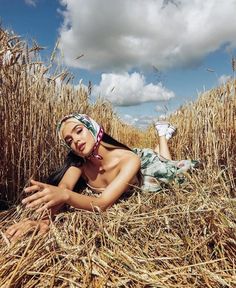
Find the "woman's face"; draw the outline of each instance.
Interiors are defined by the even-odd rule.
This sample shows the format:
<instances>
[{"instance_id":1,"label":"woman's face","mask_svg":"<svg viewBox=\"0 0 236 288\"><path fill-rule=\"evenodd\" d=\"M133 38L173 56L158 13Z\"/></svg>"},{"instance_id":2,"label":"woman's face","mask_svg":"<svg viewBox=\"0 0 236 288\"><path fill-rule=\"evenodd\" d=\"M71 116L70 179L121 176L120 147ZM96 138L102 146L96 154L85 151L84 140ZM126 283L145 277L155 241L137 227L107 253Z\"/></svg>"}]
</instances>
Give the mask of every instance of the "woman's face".
<instances>
[{"instance_id":1,"label":"woman's face","mask_svg":"<svg viewBox=\"0 0 236 288\"><path fill-rule=\"evenodd\" d=\"M69 119L64 122L63 123L61 128L60 131L61 136L69 147L73 150L76 155L83 157L89 156L93 150L94 144L95 146L95 141L93 136L91 133L82 123L75 119Z\"/></svg>"}]
</instances>

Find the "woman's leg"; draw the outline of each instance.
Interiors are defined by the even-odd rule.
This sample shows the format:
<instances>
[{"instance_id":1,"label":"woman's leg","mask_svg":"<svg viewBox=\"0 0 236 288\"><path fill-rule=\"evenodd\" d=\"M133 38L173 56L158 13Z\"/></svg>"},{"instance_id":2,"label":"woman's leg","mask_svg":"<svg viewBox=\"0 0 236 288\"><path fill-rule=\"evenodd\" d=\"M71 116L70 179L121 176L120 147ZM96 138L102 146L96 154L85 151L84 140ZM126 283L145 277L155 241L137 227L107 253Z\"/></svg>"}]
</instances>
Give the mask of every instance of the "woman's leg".
<instances>
[{"instance_id":1,"label":"woman's leg","mask_svg":"<svg viewBox=\"0 0 236 288\"><path fill-rule=\"evenodd\" d=\"M159 145L158 143L154 150L154 151L161 156L169 160L173 159L171 157L171 156L168 146L168 140L167 140L165 135L159 137Z\"/></svg>"},{"instance_id":2,"label":"woman's leg","mask_svg":"<svg viewBox=\"0 0 236 288\"><path fill-rule=\"evenodd\" d=\"M173 159L172 158L167 144L168 140L172 138L175 135L176 131L176 127L166 122L156 122L155 126L157 131L157 133L159 136L159 142L155 148L154 151L161 156L169 160Z\"/></svg>"}]
</instances>

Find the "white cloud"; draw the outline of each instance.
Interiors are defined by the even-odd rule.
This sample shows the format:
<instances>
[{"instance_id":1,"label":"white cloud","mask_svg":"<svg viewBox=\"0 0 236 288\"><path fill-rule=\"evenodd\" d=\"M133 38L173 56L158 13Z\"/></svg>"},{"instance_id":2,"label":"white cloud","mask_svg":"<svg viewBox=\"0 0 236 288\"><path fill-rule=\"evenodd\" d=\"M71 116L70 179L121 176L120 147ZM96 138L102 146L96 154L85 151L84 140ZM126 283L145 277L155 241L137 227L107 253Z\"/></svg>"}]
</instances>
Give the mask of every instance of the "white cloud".
<instances>
[{"instance_id":1,"label":"white cloud","mask_svg":"<svg viewBox=\"0 0 236 288\"><path fill-rule=\"evenodd\" d=\"M156 105L158 106L155 107L155 111L158 112L162 112L166 110L165 106Z\"/></svg>"},{"instance_id":2,"label":"white cloud","mask_svg":"<svg viewBox=\"0 0 236 288\"><path fill-rule=\"evenodd\" d=\"M36 7L36 4L37 0L25 0L25 3L30 6Z\"/></svg>"},{"instance_id":3,"label":"white cloud","mask_svg":"<svg viewBox=\"0 0 236 288\"><path fill-rule=\"evenodd\" d=\"M124 114L122 117L122 121L130 125L135 126L136 122L137 124L138 118L136 117L128 114Z\"/></svg>"},{"instance_id":4,"label":"white cloud","mask_svg":"<svg viewBox=\"0 0 236 288\"><path fill-rule=\"evenodd\" d=\"M95 97L100 96L105 98L115 105L120 106L128 106L135 105L146 102L155 101L166 101L175 96L174 92L171 91L163 87L161 83L155 85L152 83L146 84L145 77L141 74L136 72L129 74L127 73L117 74L112 73L108 74L103 73L101 76L101 81L99 85L95 85L92 93Z\"/></svg>"},{"instance_id":5,"label":"white cloud","mask_svg":"<svg viewBox=\"0 0 236 288\"><path fill-rule=\"evenodd\" d=\"M230 47L236 47L236 23L235 18L236 0L191 0L121 0L117 1L97 0L60 0L64 10L61 12L64 18L64 22L60 29L60 44L65 56L66 65L93 70L113 71L129 71L133 68L155 65L159 69L195 65L209 53L215 51L224 45ZM75 60L80 54L85 54L82 58ZM35 2L30 0L26 2Z\"/></svg>"},{"instance_id":6,"label":"white cloud","mask_svg":"<svg viewBox=\"0 0 236 288\"><path fill-rule=\"evenodd\" d=\"M218 83L221 85L225 84L225 83L231 79L233 78L229 75L226 75L224 74L220 76L218 80Z\"/></svg>"},{"instance_id":7,"label":"white cloud","mask_svg":"<svg viewBox=\"0 0 236 288\"><path fill-rule=\"evenodd\" d=\"M129 114L126 114L122 116L122 121L128 124L136 127L140 129L145 129L149 126L155 122L156 118L155 116L141 115L137 115L133 116Z\"/></svg>"}]
</instances>

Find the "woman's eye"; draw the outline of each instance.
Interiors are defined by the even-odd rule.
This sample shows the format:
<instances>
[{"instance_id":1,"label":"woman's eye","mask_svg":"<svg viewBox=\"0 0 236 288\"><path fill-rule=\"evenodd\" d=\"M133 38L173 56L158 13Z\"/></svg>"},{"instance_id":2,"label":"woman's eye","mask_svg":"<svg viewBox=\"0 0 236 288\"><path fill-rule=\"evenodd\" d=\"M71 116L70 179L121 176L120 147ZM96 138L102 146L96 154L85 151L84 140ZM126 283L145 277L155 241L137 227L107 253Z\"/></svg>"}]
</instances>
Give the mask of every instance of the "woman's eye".
<instances>
[{"instance_id":1,"label":"woman's eye","mask_svg":"<svg viewBox=\"0 0 236 288\"><path fill-rule=\"evenodd\" d=\"M78 129L77 132L78 135L82 130L83 129Z\"/></svg>"},{"instance_id":2,"label":"woman's eye","mask_svg":"<svg viewBox=\"0 0 236 288\"><path fill-rule=\"evenodd\" d=\"M67 142L66 140L66 144L69 146L71 146L72 142L72 140L68 140Z\"/></svg>"}]
</instances>

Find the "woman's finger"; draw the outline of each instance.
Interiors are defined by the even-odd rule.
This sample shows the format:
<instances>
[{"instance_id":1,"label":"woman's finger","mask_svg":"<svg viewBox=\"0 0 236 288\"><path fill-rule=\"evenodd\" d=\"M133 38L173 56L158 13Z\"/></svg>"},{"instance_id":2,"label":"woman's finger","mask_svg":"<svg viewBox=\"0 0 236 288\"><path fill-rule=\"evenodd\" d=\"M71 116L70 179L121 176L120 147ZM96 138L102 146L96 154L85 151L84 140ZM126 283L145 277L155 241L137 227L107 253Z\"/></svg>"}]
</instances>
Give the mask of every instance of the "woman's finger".
<instances>
[{"instance_id":1,"label":"woman's finger","mask_svg":"<svg viewBox=\"0 0 236 288\"><path fill-rule=\"evenodd\" d=\"M45 223L40 223L39 228L39 235L43 235L43 234L47 233L47 232L49 229L49 225L48 225Z\"/></svg>"},{"instance_id":2,"label":"woman's finger","mask_svg":"<svg viewBox=\"0 0 236 288\"><path fill-rule=\"evenodd\" d=\"M43 191L39 192L38 192L34 194L23 199L22 202L23 204L27 204L28 203L41 198L45 196L45 192Z\"/></svg>"},{"instance_id":3,"label":"woman's finger","mask_svg":"<svg viewBox=\"0 0 236 288\"><path fill-rule=\"evenodd\" d=\"M18 229L10 240L11 240L11 242L15 243L15 242L26 234L31 230L36 227L34 226L36 225L34 225L30 222L28 223L23 227L22 227L19 229Z\"/></svg>"},{"instance_id":4,"label":"woman's finger","mask_svg":"<svg viewBox=\"0 0 236 288\"><path fill-rule=\"evenodd\" d=\"M14 228L10 227L10 229L6 230L11 234L7 234L7 232L5 232L6 237L13 243L17 242L20 239L25 235L31 231L34 231L34 229L38 229L37 230L41 235L46 233L49 229L49 220L48 222L43 220L38 221L40 222L29 220L30 219L25 219L13 225L15 226Z\"/></svg>"},{"instance_id":5,"label":"woman's finger","mask_svg":"<svg viewBox=\"0 0 236 288\"><path fill-rule=\"evenodd\" d=\"M7 237L12 237L16 231L17 229L13 227L11 227L7 229L5 233Z\"/></svg>"},{"instance_id":6,"label":"woman's finger","mask_svg":"<svg viewBox=\"0 0 236 288\"><path fill-rule=\"evenodd\" d=\"M8 228L5 233L6 234L10 236L14 235L15 232L20 228L21 228L22 224L21 222L19 223L14 224L9 227Z\"/></svg>"},{"instance_id":7,"label":"woman's finger","mask_svg":"<svg viewBox=\"0 0 236 288\"><path fill-rule=\"evenodd\" d=\"M14 243L23 236L23 234L21 230L17 230L16 232L10 239L11 242Z\"/></svg>"},{"instance_id":8,"label":"woman's finger","mask_svg":"<svg viewBox=\"0 0 236 288\"><path fill-rule=\"evenodd\" d=\"M5 233L5 234L9 234L7 235L12 236L18 228L20 228L22 225L23 223L23 225L29 221L31 221L27 218L26 218L22 220L20 220L22 221L17 223L10 225L12 226L9 226Z\"/></svg>"},{"instance_id":9,"label":"woman's finger","mask_svg":"<svg viewBox=\"0 0 236 288\"><path fill-rule=\"evenodd\" d=\"M42 189L46 188L47 186L48 188L48 184L46 184L42 182L33 180L32 178L30 181L33 185L37 185Z\"/></svg>"},{"instance_id":10,"label":"woman's finger","mask_svg":"<svg viewBox=\"0 0 236 288\"><path fill-rule=\"evenodd\" d=\"M46 203L41 207L36 210L37 213L39 213L54 206L54 202L52 201L50 201Z\"/></svg>"},{"instance_id":11,"label":"woman's finger","mask_svg":"<svg viewBox=\"0 0 236 288\"><path fill-rule=\"evenodd\" d=\"M9 228L5 231L10 234L14 232L11 232L16 229L19 223L15 223L17 224L14 224L8 227Z\"/></svg>"},{"instance_id":12,"label":"woman's finger","mask_svg":"<svg viewBox=\"0 0 236 288\"><path fill-rule=\"evenodd\" d=\"M41 190L42 188L41 189L39 185L33 185L31 186L30 186L24 189L24 190L26 193L35 192Z\"/></svg>"},{"instance_id":13,"label":"woman's finger","mask_svg":"<svg viewBox=\"0 0 236 288\"><path fill-rule=\"evenodd\" d=\"M47 203L47 199L45 197L41 197L41 198L35 200L30 202L31 203L26 204L26 208L33 208L40 205L45 203L46 201Z\"/></svg>"}]
</instances>

